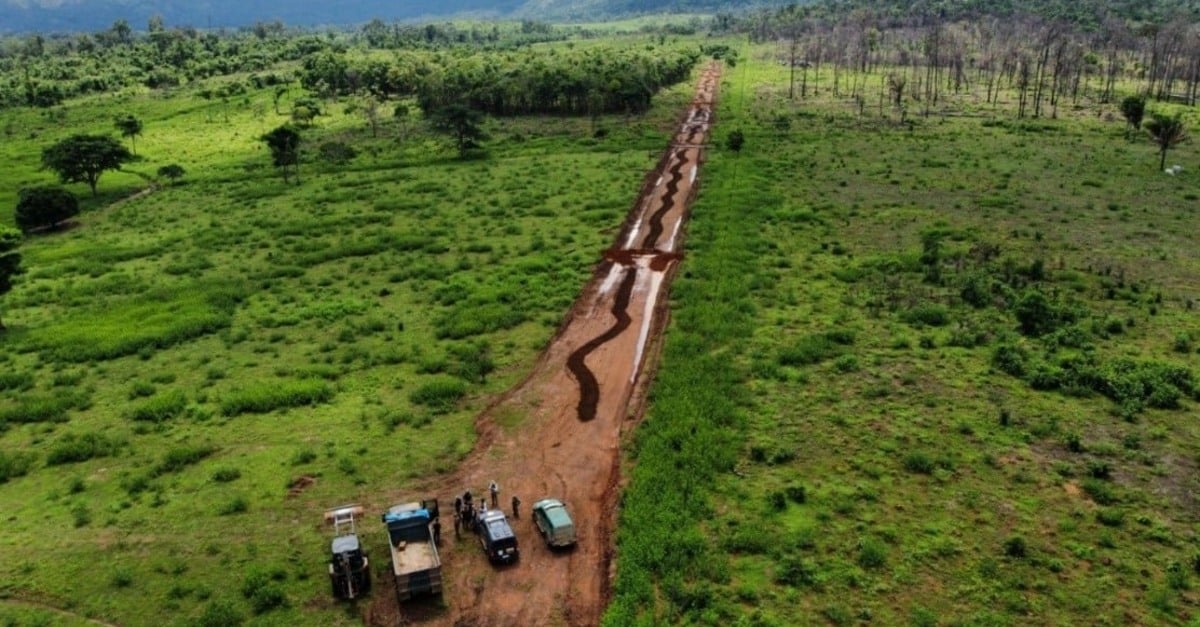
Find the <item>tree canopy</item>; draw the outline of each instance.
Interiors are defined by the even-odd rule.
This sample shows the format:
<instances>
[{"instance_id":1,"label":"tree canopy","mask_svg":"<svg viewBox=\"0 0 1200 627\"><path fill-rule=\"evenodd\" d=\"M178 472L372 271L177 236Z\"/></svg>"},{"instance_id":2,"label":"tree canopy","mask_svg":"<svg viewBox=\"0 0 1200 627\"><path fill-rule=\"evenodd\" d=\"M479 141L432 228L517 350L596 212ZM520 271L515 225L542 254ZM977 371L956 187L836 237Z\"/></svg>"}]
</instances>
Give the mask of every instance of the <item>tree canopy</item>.
<instances>
[{"instance_id":1,"label":"tree canopy","mask_svg":"<svg viewBox=\"0 0 1200 627\"><path fill-rule=\"evenodd\" d=\"M289 180L289 169L293 170L298 178L298 171L300 148L302 139L300 133L295 127L285 124L262 136L261 140L266 143L272 155L273 164L280 169L285 182Z\"/></svg>"},{"instance_id":2,"label":"tree canopy","mask_svg":"<svg viewBox=\"0 0 1200 627\"><path fill-rule=\"evenodd\" d=\"M460 157L466 156L471 150L480 147L479 142L487 138L481 126L483 119L483 113L460 104L452 104L437 110L431 115L430 120L432 127L436 130L451 136L459 153Z\"/></svg>"},{"instance_id":3,"label":"tree canopy","mask_svg":"<svg viewBox=\"0 0 1200 627\"><path fill-rule=\"evenodd\" d=\"M121 133L123 137L130 139L132 152L136 155L136 137L142 133L143 127L142 121L131 114L128 114L122 117L118 117L115 122L115 126Z\"/></svg>"},{"instance_id":4,"label":"tree canopy","mask_svg":"<svg viewBox=\"0 0 1200 627\"><path fill-rule=\"evenodd\" d=\"M70 191L58 186L40 186L23 189L19 192L19 198L15 211L15 223L21 231L27 233L35 230L55 227L79 213L78 199Z\"/></svg>"},{"instance_id":5,"label":"tree canopy","mask_svg":"<svg viewBox=\"0 0 1200 627\"><path fill-rule=\"evenodd\" d=\"M42 155L42 162L45 167L56 172L63 183L86 182L95 196L98 179L104 171L120 169L121 165L133 158L133 154L112 137L105 135L97 135L75 134L45 149Z\"/></svg>"},{"instance_id":6,"label":"tree canopy","mask_svg":"<svg viewBox=\"0 0 1200 627\"><path fill-rule=\"evenodd\" d=\"M1161 114L1155 114L1149 121L1145 122L1144 127L1147 132L1160 149L1160 170L1165 168L1165 161L1168 150L1172 147L1188 139L1187 129L1180 115L1168 116Z\"/></svg>"}]
</instances>

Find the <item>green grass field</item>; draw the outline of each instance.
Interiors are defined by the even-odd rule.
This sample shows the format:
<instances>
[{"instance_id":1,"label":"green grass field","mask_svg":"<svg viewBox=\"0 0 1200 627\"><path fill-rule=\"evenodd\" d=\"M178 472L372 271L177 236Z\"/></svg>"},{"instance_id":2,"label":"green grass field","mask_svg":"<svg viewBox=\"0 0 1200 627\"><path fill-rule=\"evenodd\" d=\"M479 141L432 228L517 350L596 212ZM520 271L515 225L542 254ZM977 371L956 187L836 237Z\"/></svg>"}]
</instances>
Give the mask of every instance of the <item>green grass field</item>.
<instances>
[{"instance_id":1,"label":"green grass field","mask_svg":"<svg viewBox=\"0 0 1200 627\"><path fill-rule=\"evenodd\" d=\"M38 604L122 625L175 624L338 624L358 622L357 612L331 600L325 571L329 533L319 525L324 508L355 501L375 512L415 494L415 481L452 469L474 443L473 417L488 399L522 377L554 331L623 220L645 171L653 165L693 87L685 84L661 95L645 117L600 117L608 136L595 140L592 120L552 117L492 120L486 158L460 161L444 139L429 134L420 119L386 121L375 138L355 100L328 101L307 138L299 184L284 184L258 137L288 119L275 113L271 90L251 90L227 103L200 98L201 84L166 93L137 90L73 101L50 111L4 110L0 205L12 207L22 186L51 182L51 173L38 170L41 148L73 132L111 132L116 114L133 113L146 123L136 149L142 160L101 176L98 198L76 185L85 210L67 229L29 237L22 248L27 272L0 304L7 331L0 339L0 506L4 513L0 551L0 619L9 624L56 624L73 619ZM319 161L315 148L323 141L345 141L360 152L356 161L337 166ZM136 197L160 166L177 162L188 171L181 181ZM379 573L388 565L382 535L364 528ZM298 87L281 104L286 113Z\"/></svg>"},{"instance_id":2,"label":"green grass field","mask_svg":"<svg viewBox=\"0 0 1200 627\"><path fill-rule=\"evenodd\" d=\"M981 107L969 93L950 101L945 113L900 124L898 113L834 97L827 82L815 97L788 101L787 70L763 47L748 49L723 78L716 145L709 156L673 304L673 321L648 416L631 449L632 477L619 530L617 595L605 624L787 625L808 624L1015 625L1042 624L1193 624L1200 616L1196 424L1199 321L1196 310L1199 152L1194 141L1175 148L1166 161L1186 168L1175 178L1159 172L1157 150L1145 136L1130 140L1114 105L1061 106L1058 119L1015 120L1015 106ZM747 134L740 155L720 147L734 128ZM1186 110L1192 129L1200 117Z\"/></svg>"}]
</instances>

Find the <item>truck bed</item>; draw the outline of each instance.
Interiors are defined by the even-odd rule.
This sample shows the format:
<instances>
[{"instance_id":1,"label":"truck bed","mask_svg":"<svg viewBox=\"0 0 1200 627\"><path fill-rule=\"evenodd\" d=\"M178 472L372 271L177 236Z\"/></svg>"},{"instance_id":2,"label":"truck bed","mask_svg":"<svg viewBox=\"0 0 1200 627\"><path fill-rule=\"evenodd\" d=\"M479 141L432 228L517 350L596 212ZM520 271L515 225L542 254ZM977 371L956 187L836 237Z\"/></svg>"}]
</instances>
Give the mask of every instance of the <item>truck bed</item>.
<instances>
[{"instance_id":1,"label":"truck bed","mask_svg":"<svg viewBox=\"0 0 1200 627\"><path fill-rule=\"evenodd\" d=\"M392 560L395 576L410 574L430 569L440 565L440 560L435 547L431 540L422 542L406 542L403 547L398 549L395 545L391 546Z\"/></svg>"}]
</instances>

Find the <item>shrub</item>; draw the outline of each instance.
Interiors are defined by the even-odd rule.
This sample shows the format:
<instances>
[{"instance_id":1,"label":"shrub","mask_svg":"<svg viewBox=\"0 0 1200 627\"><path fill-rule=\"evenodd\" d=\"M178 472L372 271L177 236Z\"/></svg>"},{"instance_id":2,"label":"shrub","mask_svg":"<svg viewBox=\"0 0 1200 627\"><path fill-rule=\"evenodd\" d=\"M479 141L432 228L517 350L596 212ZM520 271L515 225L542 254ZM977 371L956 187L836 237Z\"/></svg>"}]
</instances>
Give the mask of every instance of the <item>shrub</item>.
<instances>
[{"instance_id":1,"label":"shrub","mask_svg":"<svg viewBox=\"0 0 1200 627\"><path fill-rule=\"evenodd\" d=\"M841 373L849 373L858 371L860 368L857 358L853 355L846 354L839 357L834 361L834 369Z\"/></svg>"},{"instance_id":2,"label":"shrub","mask_svg":"<svg viewBox=\"0 0 1200 627\"><path fill-rule=\"evenodd\" d=\"M357 152L354 148L343 142L328 141L322 143L318 149L319 156L322 160L335 165L341 165L350 162L357 156Z\"/></svg>"},{"instance_id":3,"label":"shrub","mask_svg":"<svg viewBox=\"0 0 1200 627\"><path fill-rule=\"evenodd\" d=\"M234 416L246 413L266 413L276 409L316 404L329 401L334 397L335 391L327 382L315 379L260 383L232 391L221 400L220 404L222 415Z\"/></svg>"},{"instance_id":4,"label":"shrub","mask_svg":"<svg viewBox=\"0 0 1200 627\"><path fill-rule=\"evenodd\" d=\"M802 504L806 503L807 497L806 488L801 485L790 485L785 490L788 499L798 504Z\"/></svg>"},{"instance_id":5,"label":"shrub","mask_svg":"<svg viewBox=\"0 0 1200 627\"><path fill-rule=\"evenodd\" d=\"M218 508L218 515L225 516L244 513L248 511L249 504L245 497L239 495L234 497Z\"/></svg>"},{"instance_id":6,"label":"shrub","mask_svg":"<svg viewBox=\"0 0 1200 627\"><path fill-rule=\"evenodd\" d=\"M111 585L115 588L126 588L132 585L134 579L132 572L124 568L120 568L113 573L110 579Z\"/></svg>"},{"instance_id":7,"label":"shrub","mask_svg":"<svg viewBox=\"0 0 1200 627\"><path fill-rule=\"evenodd\" d=\"M233 468L222 468L215 471L212 475L212 481L220 483L226 483L234 481L240 478L241 476L240 470Z\"/></svg>"},{"instance_id":8,"label":"shrub","mask_svg":"<svg viewBox=\"0 0 1200 627\"><path fill-rule=\"evenodd\" d=\"M129 413L129 418L134 421L163 422L179 415L186 408L187 400L183 392L178 390L174 390L165 394L159 395L131 409Z\"/></svg>"},{"instance_id":9,"label":"shrub","mask_svg":"<svg viewBox=\"0 0 1200 627\"><path fill-rule=\"evenodd\" d=\"M777 490L769 493L767 496L768 503L773 511L782 511L786 509L787 505L787 501L786 494L782 491Z\"/></svg>"},{"instance_id":10,"label":"shrub","mask_svg":"<svg viewBox=\"0 0 1200 627\"><path fill-rule=\"evenodd\" d=\"M1096 511L1096 519L1100 524L1111 527L1117 527L1122 525L1124 521L1124 511L1114 508L1103 508Z\"/></svg>"},{"instance_id":11,"label":"shrub","mask_svg":"<svg viewBox=\"0 0 1200 627\"><path fill-rule=\"evenodd\" d=\"M861 567L868 569L877 569L883 567L886 563L887 551L886 547L880 540L873 538L864 538L859 541L859 551L858 562Z\"/></svg>"},{"instance_id":12,"label":"shrub","mask_svg":"<svg viewBox=\"0 0 1200 627\"><path fill-rule=\"evenodd\" d=\"M33 377L27 373L20 372L0 372L0 391L13 390L27 390L33 386Z\"/></svg>"},{"instance_id":13,"label":"shrub","mask_svg":"<svg viewBox=\"0 0 1200 627\"><path fill-rule=\"evenodd\" d=\"M908 310L902 314L902 320L907 323L913 326L927 326L938 327L946 325L950 320L949 311L944 305L936 304L924 304Z\"/></svg>"},{"instance_id":14,"label":"shrub","mask_svg":"<svg viewBox=\"0 0 1200 627\"><path fill-rule=\"evenodd\" d=\"M1018 559L1026 557L1027 553L1027 546L1025 540L1020 536L1013 536L1005 540L1003 547L1004 554L1009 557Z\"/></svg>"},{"instance_id":15,"label":"shrub","mask_svg":"<svg viewBox=\"0 0 1200 627\"><path fill-rule=\"evenodd\" d=\"M1181 332L1174 338L1173 349L1174 351L1179 353L1188 354L1192 352L1193 348L1193 341L1191 335L1187 332Z\"/></svg>"},{"instance_id":16,"label":"shrub","mask_svg":"<svg viewBox=\"0 0 1200 627\"><path fill-rule=\"evenodd\" d=\"M154 476L177 472L206 458L218 450L216 446L186 446L173 448L166 453L161 462L151 471Z\"/></svg>"},{"instance_id":17,"label":"shrub","mask_svg":"<svg viewBox=\"0 0 1200 627\"><path fill-rule=\"evenodd\" d=\"M1101 505L1112 505L1119 502L1120 498L1115 489L1111 484L1103 480L1094 478L1088 478L1083 481L1081 485L1082 489L1087 493L1092 500Z\"/></svg>"},{"instance_id":18,"label":"shrub","mask_svg":"<svg viewBox=\"0 0 1200 627\"><path fill-rule=\"evenodd\" d=\"M913 451L906 455L903 461L904 468L911 472L923 474L932 474L936 465L933 460L927 453L920 451Z\"/></svg>"},{"instance_id":19,"label":"shrub","mask_svg":"<svg viewBox=\"0 0 1200 627\"><path fill-rule=\"evenodd\" d=\"M449 411L467 392L467 385L460 380L444 378L437 378L422 385L411 392L409 396L411 402L429 407L433 410L439 412Z\"/></svg>"},{"instance_id":20,"label":"shrub","mask_svg":"<svg viewBox=\"0 0 1200 627\"><path fill-rule=\"evenodd\" d=\"M113 455L124 445L123 441L117 439L98 432L88 432L81 434L68 434L62 437L50 451L47 457L47 465L58 465L83 462L91 459L107 457Z\"/></svg>"},{"instance_id":21,"label":"shrub","mask_svg":"<svg viewBox=\"0 0 1200 627\"><path fill-rule=\"evenodd\" d=\"M780 352L778 358L779 365L792 366L811 365L842 354L841 346L852 345L855 337L853 332L842 329L838 329L824 333L805 336L793 344L785 347Z\"/></svg>"},{"instance_id":22,"label":"shrub","mask_svg":"<svg viewBox=\"0 0 1200 627\"><path fill-rule=\"evenodd\" d=\"M33 465L35 458L33 454L19 451L8 452L0 449L0 484L4 484L11 479L26 475Z\"/></svg>"},{"instance_id":23,"label":"shrub","mask_svg":"<svg viewBox=\"0 0 1200 627\"><path fill-rule=\"evenodd\" d=\"M58 186L40 186L20 190L14 217L16 225L21 231L27 233L36 230L55 227L78 214L79 210L78 200L70 191Z\"/></svg>"},{"instance_id":24,"label":"shrub","mask_svg":"<svg viewBox=\"0 0 1200 627\"><path fill-rule=\"evenodd\" d=\"M242 595L249 600L255 613L260 614L278 608L286 607L287 599L278 583L286 580L286 572L279 568L265 569L256 568L248 573L241 587Z\"/></svg>"},{"instance_id":25,"label":"shrub","mask_svg":"<svg viewBox=\"0 0 1200 627\"><path fill-rule=\"evenodd\" d=\"M794 554L789 554L780 561L774 577L776 583L795 587L810 586L817 584L817 576L816 569L810 560Z\"/></svg>"},{"instance_id":26,"label":"shrub","mask_svg":"<svg viewBox=\"0 0 1200 627\"><path fill-rule=\"evenodd\" d=\"M1018 345L1005 343L997 346L993 354L992 363L1001 371L1015 377L1024 377L1028 367L1030 357L1026 349Z\"/></svg>"},{"instance_id":27,"label":"shrub","mask_svg":"<svg viewBox=\"0 0 1200 627\"><path fill-rule=\"evenodd\" d=\"M75 528L80 528L88 525L91 521L91 515L89 510L86 505L81 503L74 506L72 509L73 524Z\"/></svg>"},{"instance_id":28,"label":"shrub","mask_svg":"<svg viewBox=\"0 0 1200 627\"><path fill-rule=\"evenodd\" d=\"M237 627L244 623L244 618L231 602L224 600L216 600L207 604L203 613L193 623L194 627Z\"/></svg>"},{"instance_id":29,"label":"shrub","mask_svg":"<svg viewBox=\"0 0 1200 627\"><path fill-rule=\"evenodd\" d=\"M28 394L22 395L18 405L0 408L0 423L8 423L17 424L41 422L67 422L67 410L85 407L90 401L89 396L81 392L72 392L53 395L40 395Z\"/></svg>"}]
</instances>

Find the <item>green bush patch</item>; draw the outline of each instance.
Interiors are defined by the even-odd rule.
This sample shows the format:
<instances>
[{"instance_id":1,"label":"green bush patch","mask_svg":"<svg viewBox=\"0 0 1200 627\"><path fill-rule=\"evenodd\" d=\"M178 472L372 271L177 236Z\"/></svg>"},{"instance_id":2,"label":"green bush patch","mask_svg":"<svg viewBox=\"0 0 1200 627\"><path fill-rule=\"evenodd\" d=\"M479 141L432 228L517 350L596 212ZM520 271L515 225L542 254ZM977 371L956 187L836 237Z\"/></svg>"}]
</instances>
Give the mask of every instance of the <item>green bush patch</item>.
<instances>
[{"instance_id":1,"label":"green bush patch","mask_svg":"<svg viewBox=\"0 0 1200 627\"><path fill-rule=\"evenodd\" d=\"M228 393L220 401L220 412L226 416L235 416L246 413L267 413L277 409L319 404L330 401L336 394L335 389L328 383L319 379L263 382L253 384Z\"/></svg>"}]
</instances>

